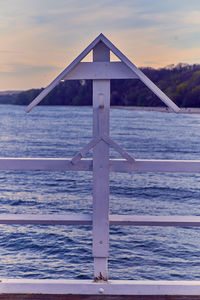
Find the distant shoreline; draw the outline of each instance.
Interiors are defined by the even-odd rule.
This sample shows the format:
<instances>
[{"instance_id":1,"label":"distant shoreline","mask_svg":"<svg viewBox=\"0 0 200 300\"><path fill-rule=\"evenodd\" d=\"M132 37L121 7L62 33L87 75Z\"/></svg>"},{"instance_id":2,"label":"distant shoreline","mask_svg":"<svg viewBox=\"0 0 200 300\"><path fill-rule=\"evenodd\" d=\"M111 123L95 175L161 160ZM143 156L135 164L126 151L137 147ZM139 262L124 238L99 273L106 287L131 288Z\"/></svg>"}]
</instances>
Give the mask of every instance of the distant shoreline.
<instances>
[{"instance_id":1,"label":"distant shoreline","mask_svg":"<svg viewBox=\"0 0 200 300\"><path fill-rule=\"evenodd\" d=\"M111 108L118 109L132 110L137 111L155 111L160 112L171 113L173 112L172 109L171 109L167 107L149 107L131 106L111 106ZM180 111L177 113L186 114L200 114L200 108L180 108Z\"/></svg>"},{"instance_id":2,"label":"distant shoreline","mask_svg":"<svg viewBox=\"0 0 200 300\"><path fill-rule=\"evenodd\" d=\"M168 113L173 113L173 110L167 107L155 107L137 106L112 106L111 104L110 108L113 109L131 110L136 111L152 111ZM188 107L186 108L180 108L179 114L200 114L200 107ZM91 105L40 105L44 107L46 106L53 107L58 107L62 106L65 107L78 107L82 108L87 107L93 108L92 107ZM14 106L12 105L23 106L28 106L26 105L16 104L4 103L0 103L0 105L9 105Z\"/></svg>"}]
</instances>

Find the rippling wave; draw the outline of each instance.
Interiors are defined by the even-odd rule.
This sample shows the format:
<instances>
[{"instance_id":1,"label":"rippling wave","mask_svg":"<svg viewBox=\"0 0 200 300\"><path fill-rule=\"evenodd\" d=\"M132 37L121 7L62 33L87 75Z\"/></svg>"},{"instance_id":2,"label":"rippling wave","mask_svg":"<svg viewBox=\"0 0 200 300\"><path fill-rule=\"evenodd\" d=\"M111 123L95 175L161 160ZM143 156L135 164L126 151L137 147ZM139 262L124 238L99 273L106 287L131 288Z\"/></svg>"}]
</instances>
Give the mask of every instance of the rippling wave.
<instances>
[{"instance_id":1,"label":"rippling wave","mask_svg":"<svg viewBox=\"0 0 200 300\"><path fill-rule=\"evenodd\" d=\"M11 278L91 278L93 273L92 244L91 226L36 226L0 225L0 276ZM147 227L111 226L110 233L110 256L109 260L110 278L117 279L185 279L200 280L199 270L200 244L200 228ZM23 106L2 106L0 110L0 139L1 143L0 152L0 157L71 157L90 140L92 133L92 109L88 108L56 107L37 107L31 114L25 115ZM136 158L171 159L199 159L200 155L200 115L179 115L154 112L119 110L111 110L111 137ZM0 213L33 213L37 214L46 213L92 213L92 175L88 172L42 172L0 171ZM200 215L200 174L176 174L130 173L125 174L111 173L110 178L110 212L117 214L159 215ZM111 150L111 157L120 157L115 152Z\"/></svg>"}]
</instances>

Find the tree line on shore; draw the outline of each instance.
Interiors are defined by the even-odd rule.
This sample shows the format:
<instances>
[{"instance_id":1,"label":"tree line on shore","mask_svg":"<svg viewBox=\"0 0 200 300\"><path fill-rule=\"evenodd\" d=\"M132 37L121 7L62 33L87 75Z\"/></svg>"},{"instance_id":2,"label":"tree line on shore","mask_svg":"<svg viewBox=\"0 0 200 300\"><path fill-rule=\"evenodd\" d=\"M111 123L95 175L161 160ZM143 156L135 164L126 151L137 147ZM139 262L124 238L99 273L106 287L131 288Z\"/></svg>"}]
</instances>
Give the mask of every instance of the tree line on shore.
<instances>
[{"instance_id":1,"label":"tree line on shore","mask_svg":"<svg viewBox=\"0 0 200 300\"><path fill-rule=\"evenodd\" d=\"M190 65L180 64L175 67L158 69L148 68L142 68L141 70L165 93L180 107L200 107L200 64ZM140 80L134 79L127 79L123 80L111 80L111 105L118 106L163 106L163 104ZM70 105L77 106L92 105L92 80L83 80L81 81L66 81L62 82L58 85L45 97L41 103L41 105ZM0 95L0 104L6 104L27 105L44 89L32 89L30 90L24 91L14 94Z\"/></svg>"}]
</instances>

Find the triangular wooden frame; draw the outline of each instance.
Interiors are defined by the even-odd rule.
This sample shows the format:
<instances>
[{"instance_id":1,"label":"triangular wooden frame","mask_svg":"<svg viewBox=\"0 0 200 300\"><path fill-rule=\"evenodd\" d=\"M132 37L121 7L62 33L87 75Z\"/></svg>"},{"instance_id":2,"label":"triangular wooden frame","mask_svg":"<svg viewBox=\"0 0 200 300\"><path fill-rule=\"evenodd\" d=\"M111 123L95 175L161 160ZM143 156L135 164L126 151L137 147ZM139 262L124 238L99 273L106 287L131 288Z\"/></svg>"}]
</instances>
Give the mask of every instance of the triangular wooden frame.
<instances>
[{"instance_id":1,"label":"triangular wooden frame","mask_svg":"<svg viewBox=\"0 0 200 300\"><path fill-rule=\"evenodd\" d=\"M162 101L175 112L177 112L180 110L178 106L153 83L143 72L139 69L117 48L101 33L75 60L66 68L37 96L28 106L25 111L30 112L37 104L41 102L44 97L57 85L58 85L61 80L67 79L67 75L88 55L91 50L93 50L96 45L101 42L111 51L128 67L131 72L132 70L133 78L137 78L141 80L153 93L157 95L160 100ZM94 63L89 63L92 64ZM86 78L81 78L84 79Z\"/></svg>"}]
</instances>

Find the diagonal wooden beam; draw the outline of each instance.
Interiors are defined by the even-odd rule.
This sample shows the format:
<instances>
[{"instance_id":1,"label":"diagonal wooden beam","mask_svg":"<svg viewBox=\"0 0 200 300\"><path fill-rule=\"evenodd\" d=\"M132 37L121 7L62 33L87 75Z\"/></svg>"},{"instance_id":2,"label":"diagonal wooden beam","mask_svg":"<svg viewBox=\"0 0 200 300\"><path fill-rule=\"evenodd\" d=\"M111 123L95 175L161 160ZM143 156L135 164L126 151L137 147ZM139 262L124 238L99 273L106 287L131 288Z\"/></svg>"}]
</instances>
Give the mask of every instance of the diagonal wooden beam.
<instances>
[{"instance_id":1,"label":"diagonal wooden beam","mask_svg":"<svg viewBox=\"0 0 200 300\"><path fill-rule=\"evenodd\" d=\"M74 165L78 163L84 156L85 155L94 147L102 140L99 138L94 138L86 145L71 159L71 163Z\"/></svg>"},{"instance_id":2,"label":"diagonal wooden beam","mask_svg":"<svg viewBox=\"0 0 200 300\"><path fill-rule=\"evenodd\" d=\"M130 61L115 45L102 34L101 35L101 39L110 50L122 61L135 73L138 77L153 93L157 95L157 97L175 112L179 112L180 110L180 108L165 94L150 80L147 76Z\"/></svg>"},{"instance_id":3,"label":"diagonal wooden beam","mask_svg":"<svg viewBox=\"0 0 200 300\"><path fill-rule=\"evenodd\" d=\"M101 33L89 46L85 48L85 49L77 58L58 75L42 92L29 104L25 110L25 112L29 113L36 105L40 103L45 96L50 93L51 90L69 73L85 56L101 41Z\"/></svg>"},{"instance_id":4,"label":"diagonal wooden beam","mask_svg":"<svg viewBox=\"0 0 200 300\"><path fill-rule=\"evenodd\" d=\"M124 158L130 163L131 163L131 164L135 162L135 159L129 154L119 145L115 142L109 137L104 135L103 137L102 135L102 140L104 141L110 146L114 149Z\"/></svg>"}]
</instances>

